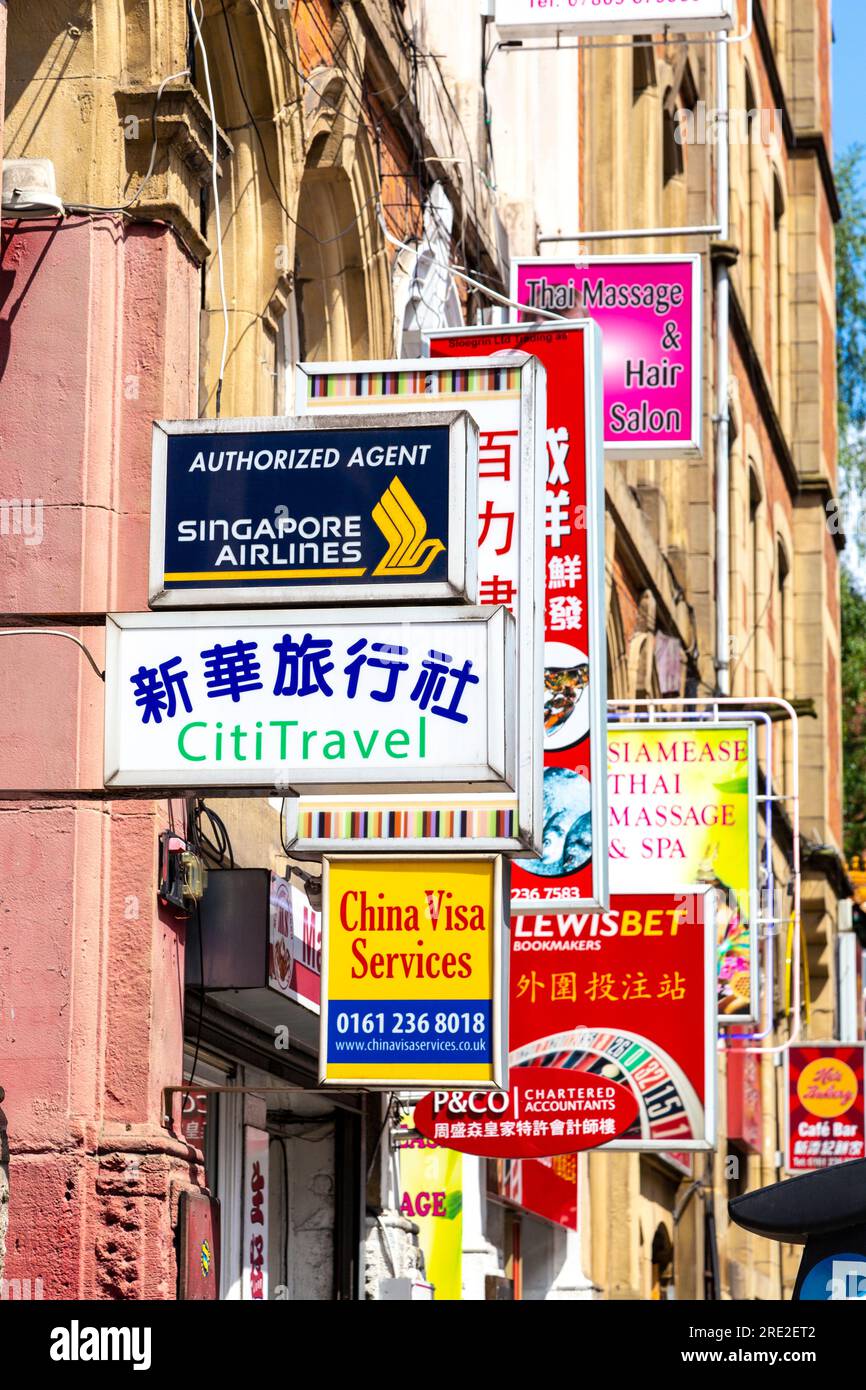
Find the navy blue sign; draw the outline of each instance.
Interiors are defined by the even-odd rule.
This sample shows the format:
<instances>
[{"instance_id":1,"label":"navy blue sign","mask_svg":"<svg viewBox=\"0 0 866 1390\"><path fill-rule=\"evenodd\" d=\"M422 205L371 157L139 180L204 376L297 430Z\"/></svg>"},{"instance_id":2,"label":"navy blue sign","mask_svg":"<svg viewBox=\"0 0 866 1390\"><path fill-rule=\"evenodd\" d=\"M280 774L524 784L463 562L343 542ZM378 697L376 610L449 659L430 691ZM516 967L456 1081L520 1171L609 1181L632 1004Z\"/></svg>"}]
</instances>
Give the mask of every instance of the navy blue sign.
<instances>
[{"instance_id":1,"label":"navy blue sign","mask_svg":"<svg viewBox=\"0 0 866 1390\"><path fill-rule=\"evenodd\" d=\"M466 417L448 417L448 422L395 427L321 428L226 432L182 432L183 426L157 426L154 468L154 533L151 557L151 602L179 606L189 602L251 601L272 602L303 593L333 601L342 589L358 601L376 597L463 597L461 574L455 587L455 562L465 567L465 484L458 508L455 493L466 472ZM453 420L459 418L464 447L455 472ZM164 504L159 500L164 474Z\"/></svg>"}]
</instances>

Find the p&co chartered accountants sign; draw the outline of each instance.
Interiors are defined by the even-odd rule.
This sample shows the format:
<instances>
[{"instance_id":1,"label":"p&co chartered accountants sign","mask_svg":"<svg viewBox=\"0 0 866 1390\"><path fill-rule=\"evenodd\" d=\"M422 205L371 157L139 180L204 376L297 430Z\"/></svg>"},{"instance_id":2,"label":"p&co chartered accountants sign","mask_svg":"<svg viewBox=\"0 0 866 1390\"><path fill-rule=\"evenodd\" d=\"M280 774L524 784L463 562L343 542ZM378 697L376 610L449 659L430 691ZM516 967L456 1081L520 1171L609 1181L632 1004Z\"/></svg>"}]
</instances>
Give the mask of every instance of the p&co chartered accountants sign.
<instances>
[{"instance_id":1,"label":"p&co chartered accountants sign","mask_svg":"<svg viewBox=\"0 0 866 1390\"><path fill-rule=\"evenodd\" d=\"M320 1082L327 1086L387 1088L501 1089L507 1076L504 998L506 959L504 948L508 910L507 861L496 855L419 856L323 856L323 981L320 1026Z\"/></svg>"},{"instance_id":2,"label":"p&co chartered accountants sign","mask_svg":"<svg viewBox=\"0 0 866 1390\"><path fill-rule=\"evenodd\" d=\"M347 788L370 785L424 790L433 784L447 790L479 785L511 792L516 782L515 619L504 609L451 606L394 610L356 608L246 612L234 614L162 613L108 615L107 623L105 694L105 785L109 788L279 791L288 796L296 787Z\"/></svg>"},{"instance_id":3,"label":"p&co chartered accountants sign","mask_svg":"<svg viewBox=\"0 0 866 1390\"><path fill-rule=\"evenodd\" d=\"M327 419L255 419L161 422L154 424L149 600L151 607L191 608L312 602L477 601L476 525L478 460L478 428L465 412L441 411L429 416L381 414L374 419L349 416Z\"/></svg>"},{"instance_id":4,"label":"p&co chartered accountants sign","mask_svg":"<svg viewBox=\"0 0 866 1390\"><path fill-rule=\"evenodd\" d=\"M501 39L541 37L555 38L558 34L571 35L660 33L665 30L681 33L728 31L733 27L735 16L734 0L496 0L495 20Z\"/></svg>"}]
</instances>

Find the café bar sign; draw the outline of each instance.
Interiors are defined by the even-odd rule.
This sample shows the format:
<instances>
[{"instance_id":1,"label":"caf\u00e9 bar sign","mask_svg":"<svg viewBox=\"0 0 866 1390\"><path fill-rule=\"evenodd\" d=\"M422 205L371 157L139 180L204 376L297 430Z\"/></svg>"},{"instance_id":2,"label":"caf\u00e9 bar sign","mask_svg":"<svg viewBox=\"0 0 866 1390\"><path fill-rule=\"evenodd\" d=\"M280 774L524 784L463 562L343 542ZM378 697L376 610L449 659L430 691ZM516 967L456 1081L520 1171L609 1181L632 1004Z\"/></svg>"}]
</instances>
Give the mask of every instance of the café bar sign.
<instances>
[{"instance_id":1,"label":"caf\u00e9 bar sign","mask_svg":"<svg viewBox=\"0 0 866 1390\"><path fill-rule=\"evenodd\" d=\"M734 24L734 0L496 0L495 21L502 40L542 37L554 38L558 35L631 34L661 33L666 30L678 33L691 33L731 30Z\"/></svg>"},{"instance_id":2,"label":"caf\u00e9 bar sign","mask_svg":"<svg viewBox=\"0 0 866 1390\"><path fill-rule=\"evenodd\" d=\"M477 427L466 413L452 410L423 416L380 414L374 419L348 416L325 420L292 418L158 422L154 425L149 600L151 608L187 608L270 604L476 600Z\"/></svg>"},{"instance_id":3,"label":"caf\u00e9 bar sign","mask_svg":"<svg viewBox=\"0 0 866 1390\"><path fill-rule=\"evenodd\" d=\"M371 786L423 791L433 784L447 791L479 786L509 792L514 790L516 733L515 621L504 608L434 607L429 608L254 611L234 614L158 613L107 616L105 696L105 787L112 788L273 791L288 795L297 787L337 790Z\"/></svg>"},{"instance_id":4,"label":"caf\u00e9 bar sign","mask_svg":"<svg viewBox=\"0 0 866 1390\"><path fill-rule=\"evenodd\" d=\"M495 855L374 856L323 856L323 982L320 1024L320 1083L326 1086L395 1089L501 1089L507 1076L504 994L508 908L507 860Z\"/></svg>"}]
</instances>

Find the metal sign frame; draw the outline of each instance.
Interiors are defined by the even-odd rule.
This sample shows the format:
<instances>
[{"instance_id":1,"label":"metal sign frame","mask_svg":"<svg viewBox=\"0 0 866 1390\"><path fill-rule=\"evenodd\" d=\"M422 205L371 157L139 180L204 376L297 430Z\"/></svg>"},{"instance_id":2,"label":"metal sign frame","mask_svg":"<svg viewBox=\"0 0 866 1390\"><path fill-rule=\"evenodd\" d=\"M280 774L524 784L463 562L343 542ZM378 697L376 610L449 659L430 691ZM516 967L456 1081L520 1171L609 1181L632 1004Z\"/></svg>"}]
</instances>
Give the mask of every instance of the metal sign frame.
<instances>
[{"instance_id":1,"label":"metal sign frame","mask_svg":"<svg viewBox=\"0 0 866 1390\"><path fill-rule=\"evenodd\" d=\"M586 466L586 537L589 658L591 666L589 689L590 712L588 742L591 763L590 796L594 848L591 861L592 891L582 897L563 889L559 897L517 898L512 901L512 916L557 914L577 911L604 912L609 904L608 865L608 819L606 761L607 693L605 579L605 480L601 427L603 415L601 330L591 318L543 324L509 323L496 327L435 330L425 336L425 347L438 341L468 339L525 336L530 352L532 335L581 333L585 342L583 406L583 447ZM450 359L436 356L431 359L434 363ZM500 351L491 340L491 351ZM507 351L520 351L512 344ZM469 359L477 364L478 356Z\"/></svg>"},{"instance_id":2,"label":"metal sign frame","mask_svg":"<svg viewBox=\"0 0 866 1390\"><path fill-rule=\"evenodd\" d=\"M425 1093L433 1089L486 1091L507 1089L508 1065L508 950L510 942L508 927L510 907L507 861L499 854L456 855L452 854L413 855L367 853L327 854L322 856L322 981L319 1040L319 1086L329 1089L356 1090L360 1089ZM329 917L330 863L375 863L382 866L423 859L424 864L446 863L450 864L483 863L492 864L492 900L496 919L491 924L492 937L491 1076L488 1082L445 1074L438 1079L405 1077L393 1078L328 1078L328 1022L330 1006L330 940ZM459 1011L459 1004L442 1005L448 1011Z\"/></svg>"},{"instance_id":3,"label":"metal sign frame","mask_svg":"<svg viewBox=\"0 0 866 1390\"><path fill-rule=\"evenodd\" d=\"M758 797L756 731L754 723L744 717L740 725L732 713L730 719L711 721L703 720L687 721L635 722L617 721L610 724L608 732L629 734L664 733L698 736L698 731L729 732L741 729L748 737L748 805L750 946L750 1010L746 1013L730 1015L718 1014L719 1025L729 1027L754 1024L759 1020L761 983L759 946L760 898L758 836ZM649 887L646 891L669 892L682 891L682 883L674 887ZM628 890L611 888L612 896L621 896ZM701 891L703 885L695 883L689 891L693 893Z\"/></svg>"},{"instance_id":4,"label":"metal sign frame","mask_svg":"<svg viewBox=\"0 0 866 1390\"><path fill-rule=\"evenodd\" d=\"M451 407L473 411L473 401L495 399L496 394L467 384L467 391L443 392L409 391L392 394L363 393L363 377L385 377L393 384L400 378L426 377L431 386L434 373L477 374L492 370L520 372L517 407L519 411L519 535L517 640L518 648L518 794L510 804L490 798L453 808L472 824L501 810L514 824L514 834L471 831L471 849L514 855L539 852L542 842L543 683L538 677L544 666L544 614L542 598L544 583L544 492L546 476L545 422L545 371L540 361L528 354L515 351L485 361L476 357L297 364L295 406L299 418L328 418L332 411L361 412L392 409L403 401L410 417L427 412L426 396L431 413ZM292 846L301 853L361 850L376 846L413 852L425 849L467 849L467 837L444 834L434 838L382 837L373 841L358 837L311 837L299 833ZM331 798L318 805L306 797L292 812L295 820L317 815L331 819L351 807L336 808ZM350 395L346 386L336 395L311 396L311 384L317 377L357 383L359 395ZM396 813L414 816L422 812L421 798L394 806ZM448 814L448 805L432 797L431 810L441 822Z\"/></svg>"},{"instance_id":5,"label":"metal sign frame","mask_svg":"<svg viewBox=\"0 0 866 1390\"><path fill-rule=\"evenodd\" d=\"M236 796L275 791L278 774L285 774L286 785L350 791L369 784L383 791L391 788L423 791L430 785L441 791L485 784L511 792L516 778L516 647L513 617L503 608L453 606L403 609L271 610L234 612L146 613L108 614L106 620L104 784L107 789L137 787L151 797L159 792L180 788L191 793L199 790ZM441 626L445 629L468 623L485 627L487 697L486 702L487 778L479 764L460 766L432 765L420 775L397 762L385 775L369 777L377 769L349 768L318 769L305 773L288 764L282 768L262 763L258 770L269 777L251 778L240 770L197 770L194 763L187 769L157 769L142 778L142 769L120 770L120 728L123 714L120 666L124 632L227 628L233 633L251 629L271 629L275 634L291 628L343 628L355 630L365 625L396 628Z\"/></svg>"},{"instance_id":6,"label":"metal sign frame","mask_svg":"<svg viewBox=\"0 0 866 1390\"><path fill-rule=\"evenodd\" d=\"M432 414L384 413L375 417L344 415L322 419L312 416L298 418L289 416L187 421L156 421L153 427L153 440L149 566L149 605L156 609L286 606L304 603L319 604L387 602L400 603L460 601L474 603L477 597L476 525L477 499L477 427L467 411L441 411ZM170 443L173 438L195 436L204 439L236 434L243 435L346 432L397 429L404 431L447 427L449 436L448 581L426 582L421 579L331 584L296 582L269 586L262 583L206 583L199 587L165 589L166 513Z\"/></svg>"},{"instance_id":7,"label":"metal sign frame","mask_svg":"<svg viewBox=\"0 0 866 1390\"><path fill-rule=\"evenodd\" d=\"M585 36L615 34L627 35L669 32L680 34L705 33L731 30L735 23L733 0L712 0L717 13L694 18L683 8L678 16L668 0L657 3L655 15L650 4L644 4L643 13L616 18L608 7L592 10L594 17L589 18L590 0L566 0L538 13L534 18L508 17L516 15L515 0L495 0L495 24L504 41L529 38L556 38L560 35L571 36ZM569 10L574 17L568 18Z\"/></svg>"},{"instance_id":8,"label":"metal sign frame","mask_svg":"<svg viewBox=\"0 0 866 1390\"><path fill-rule=\"evenodd\" d=\"M704 447L703 430L703 367L704 351L703 342L704 320L702 255L693 253L671 254L649 254L643 255L589 255L569 257L542 256L517 258L511 262L511 298L522 303L519 290L520 272L528 267L541 271L546 267L555 269L572 268L577 274L584 268L591 270L606 266L662 265L676 263L690 265L692 304L692 340L691 355L690 436L687 442L674 443L645 439L625 443L605 436L606 406L604 399L604 366L602 362L602 408L601 421L605 457L628 459L646 459L702 456ZM581 308L581 313L596 322L590 311ZM525 305L525 312L531 313L531 306Z\"/></svg>"}]
</instances>

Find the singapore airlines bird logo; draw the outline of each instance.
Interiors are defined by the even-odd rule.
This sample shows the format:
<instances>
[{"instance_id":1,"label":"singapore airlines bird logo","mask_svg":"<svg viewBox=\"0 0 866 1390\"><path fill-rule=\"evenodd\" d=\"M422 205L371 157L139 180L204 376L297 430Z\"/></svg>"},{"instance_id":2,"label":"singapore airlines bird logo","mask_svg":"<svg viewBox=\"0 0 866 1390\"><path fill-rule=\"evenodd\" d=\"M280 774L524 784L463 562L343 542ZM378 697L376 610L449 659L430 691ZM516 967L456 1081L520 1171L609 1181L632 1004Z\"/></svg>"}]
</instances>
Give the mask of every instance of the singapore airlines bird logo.
<instances>
[{"instance_id":1,"label":"singapore airlines bird logo","mask_svg":"<svg viewBox=\"0 0 866 1390\"><path fill-rule=\"evenodd\" d=\"M445 544L439 539L427 539L426 519L399 479L395 478L374 508L372 518L389 544L386 553L373 573L375 576L404 577L425 574L437 556L445 550Z\"/></svg>"}]
</instances>

